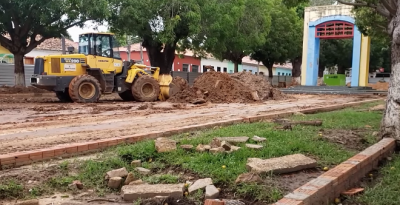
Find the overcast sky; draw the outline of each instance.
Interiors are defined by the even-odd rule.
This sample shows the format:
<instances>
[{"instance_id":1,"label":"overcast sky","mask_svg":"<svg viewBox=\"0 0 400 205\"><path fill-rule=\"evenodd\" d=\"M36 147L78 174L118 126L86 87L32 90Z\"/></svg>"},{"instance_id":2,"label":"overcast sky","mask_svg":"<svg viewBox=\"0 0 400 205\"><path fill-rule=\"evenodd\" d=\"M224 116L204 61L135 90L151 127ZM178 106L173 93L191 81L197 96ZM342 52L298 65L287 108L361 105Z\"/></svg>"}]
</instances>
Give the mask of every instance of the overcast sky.
<instances>
[{"instance_id":1,"label":"overcast sky","mask_svg":"<svg viewBox=\"0 0 400 205\"><path fill-rule=\"evenodd\" d=\"M91 22L86 22L84 27L83 28L77 27L73 27L69 29L68 30L68 31L72 38L75 42L78 42L79 34L81 34L87 32L106 32L108 29L107 24L99 25L97 25Z\"/></svg>"}]
</instances>

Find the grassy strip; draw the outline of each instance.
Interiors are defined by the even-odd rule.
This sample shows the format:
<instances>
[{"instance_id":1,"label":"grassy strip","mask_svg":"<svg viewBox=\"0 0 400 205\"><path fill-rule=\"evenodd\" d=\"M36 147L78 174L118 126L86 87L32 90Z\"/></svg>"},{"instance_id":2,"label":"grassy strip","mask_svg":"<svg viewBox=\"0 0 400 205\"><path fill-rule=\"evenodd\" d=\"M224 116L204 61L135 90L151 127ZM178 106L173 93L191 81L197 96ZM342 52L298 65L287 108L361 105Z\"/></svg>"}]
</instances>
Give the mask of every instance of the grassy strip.
<instances>
[{"instance_id":1,"label":"grassy strip","mask_svg":"<svg viewBox=\"0 0 400 205\"><path fill-rule=\"evenodd\" d=\"M143 167L151 169L153 173L159 173L159 175L145 177L141 176L143 180L149 183L173 183L184 182L179 172L190 173L199 177L211 177L216 185L229 192L236 193L237 197L254 199L268 203L278 200L283 194L279 187L269 184L260 185L250 184L235 185L234 182L238 175L247 172L246 167L247 159L252 157L263 158L277 157L297 153L302 153L316 159L321 167L335 165L354 155L357 151L349 149L342 145L327 141L322 134L324 130L341 129L347 130L360 129L369 130L364 140L370 144L375 142L371 132L378 129L382 113L364 111L366 109L380 103L369 103L361 106L328 113L322 113L304 116L300 115L292 117L292 120L322 120L324 124L320 127L304 126L296 126L291 130L283 130L275 129L277 124L264 122L248 124L242 124L199 132L182 134L174 137L180 144L190 144L196 146L200 144L209 144L212 139L216 137L243 136L251 137L255 135L266 138L267 142L261 143L265 148L261 150L252 150L247 148L242 144L240 150L229 154L222 154L200 153L193 151L189 152L179 148L174 152L160 154L156 152L153 141L146 141L130 145L125 145L110 149L104 153L100 159L60 164L57 175L46 180L45 184L31 189L24 197L36 196L54 190L67 191L68 184L75 180L80 180L89 188L94 189L100 196L112 191L108 189L104 180L105 173L113 169L125 167L130 171L135 171L130 165L130 161L140 159L143 163ZM0 198L22 197L14 191L19 189L19 184L12 180L0 182L0 190L13 190L5 192ZM202 197L202 192L189 197L197 198ZM165 169L174 170L173 174L166 174ZM269 178L274 176L263 176ZM250 143L257 143L250 140Z\"/></svg>"}]
</instances>

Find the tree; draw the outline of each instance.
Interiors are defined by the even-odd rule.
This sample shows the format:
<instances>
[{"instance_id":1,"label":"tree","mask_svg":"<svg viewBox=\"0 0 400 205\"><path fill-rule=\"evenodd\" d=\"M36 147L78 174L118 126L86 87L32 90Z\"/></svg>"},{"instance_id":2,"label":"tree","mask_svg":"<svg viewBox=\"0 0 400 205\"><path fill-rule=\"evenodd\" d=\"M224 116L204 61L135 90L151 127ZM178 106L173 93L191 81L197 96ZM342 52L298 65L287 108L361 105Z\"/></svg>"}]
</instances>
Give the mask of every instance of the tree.
<instances>
[{"instance_id":1,"label":"tree","mask_svg":"<svg viewBox=\"0 0 400 205\"><path fill-rule=\"evenodd\" d=\"M213 14L212 22L209 23L207 32L204 34L205 39L203 47L206 51L210 53L219 60L231 60L234 64L234 72L238 72L238 65L242 63L242 57L249 55L252 51L252 49L261 45L265 42L271 23L271 18L269 14L274 2L273 1L259 0L217 0L217 11Z\"/></svg>"},{"instance_id":2,"label":"tree","mask_svg":"<svg viewBox=\"0 0 400 205\"><path fill-rule=\"evenodd\" d=\"M51 38L59 38L63 35L68 37L67 29L76 26L83 26L84 22L90 20L101 21L109 13L107 7L107 0L19 0L2 0L0 6L0 44L14 54L15 66L15 82L17 86L25 86L24 67L24 55L30 52L45 40Z\"/></svg>"},{"instance_id":3,"label":"tree","mask_svg":"<svg viewBox=\"0 0 400 205\"><path fill-rule=\"evenodd\" d=\"M342 0L338 0L339 2L344 4L373 9L374 13L379 14L387 24L383 27L391 40L391 75L390 82L386 104L386 108L381 125L381 137L392 137L398 140L400 139L400 89L397 88L400 86L400 8L400 1L394 0L357 0L354 2L349 2ZM368 22L373 21L370 18Z\"/></svg>"},{"instance_id":4,"label":"tree","mask_svg":"<svg viewBox=\"0 0 400 205\"><path fill-rule=\"evenodd\" d=\"M272 71L274 63L284 63L290 59L294 59L301 55L302 45L303 27L302 22L296 13L295 9L291 9L287 8L284 4L279 1L277 1L274 8L270 14L272 18L271 23L272 21L271 30L266 36L266 40L264 44L254 48L254 52L251 54L251 58L258 61L263 63L268 69L269 73L270 82L272 82L273 75Z\"/></svg>"},{"instance_id":5,"label":"tree","mask_svg":"<svg viewBox=\"0 0 400 205\"><path fill-rule=\"evenodd\" d=\"M142 46L146 48L149 59L152 66L160 67L160 74L169 74L172 69L172 65L175 58L175 52L178 47L183 46L187 46L187 44L177 45L182 40L198 34L201 28L200 23L202 19L202 12L204 9L211 8L213 4L207 4L212 0L189 0L185 1L177 0L160 0L156 1L136 0L110 0L112 3L112 11L113 15L108 19L109 24L112 30L120 34L129 34L134 33L142 39Z\"/></svg>"}]
</instances>

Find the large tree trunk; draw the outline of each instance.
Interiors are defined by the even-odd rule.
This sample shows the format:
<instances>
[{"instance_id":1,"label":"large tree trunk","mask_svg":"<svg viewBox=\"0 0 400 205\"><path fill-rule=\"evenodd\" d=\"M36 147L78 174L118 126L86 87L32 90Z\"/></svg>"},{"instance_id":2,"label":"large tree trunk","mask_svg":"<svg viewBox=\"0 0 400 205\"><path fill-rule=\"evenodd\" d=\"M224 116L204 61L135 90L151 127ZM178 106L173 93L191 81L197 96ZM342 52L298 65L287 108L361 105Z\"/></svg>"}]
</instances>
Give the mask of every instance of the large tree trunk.
<instances>
[{"instance_id":1,"label":"large tree trunk","mask_svg":"<svg viewBox=\"0 0 400 205\"><path fill-rule=\"evenodd\" d=\"M161 43L152 43L148 41L145 40L143 43L143 47L145 47L150 61L151 66L156 67L160 67L160 74L170 74L175 57L175 54L176 44L172 45L167 44L163 48Z\"/></svg>"},{"instance_id":2,"label":"large tree trunk","mask_svg":"<svg viewBox=\"0 0 400 205\"><path fill-rule=\"evenodd\" d=\"M239 63L235 62L234 63L234 73L240 72L237 70L239 70L238 66L239 68Z\"/></svg>"},{"instance_id":3,"label":"large tree trunk","mask_svg":"<svg viewBox=\"0 0 400 205\"><path fill-rule=\"evenodd\" d=\"M400 80L400 42L395 39L396 37L394 36L392 43L392 49L391 60L392 68L388 94L386 102L386 107L381 124L381 137L392 137L400 141ZM400 16L399 16L395 25L400 25ZM398 35L400 33L396 33L396 29L393 35ZM400 36L397 37L400 38Z\"/></svg>"},{"instance_id":4,"label":"large tree trunk","mask_svg":"<svg viewBox=\"0 0 400 205\"><path fill-rule=\"evenodd\" d=\"M345 70L345 66L341 65L338 65L338 69L337 74L345 74L346 68Z\"/></svg>"},{"instance_id":5,"label":"large tree trunk","mask_svg":"<svg viewBox=\"0 0 400 205\"><path fill-rule=\"evenodd\" d=\"M302 56L299 56L291 60L292 66L292 83L293 85L297 85L301 84L300 75L301 77L301 70L302 60Z\"/></svg>"},{"instance_id":6,"label":"large tree trunk","mask_svg":"<svg viewBox=\"0 0 400 205\"><path fill-rule=\"evenodd\" d=\"M14 71L15 77L15 86L21 86L25 87L25 78L24 61L24 54L19 53L15 53L14 56L14 61L15 67Z\"/></svg>"}]
</instances>

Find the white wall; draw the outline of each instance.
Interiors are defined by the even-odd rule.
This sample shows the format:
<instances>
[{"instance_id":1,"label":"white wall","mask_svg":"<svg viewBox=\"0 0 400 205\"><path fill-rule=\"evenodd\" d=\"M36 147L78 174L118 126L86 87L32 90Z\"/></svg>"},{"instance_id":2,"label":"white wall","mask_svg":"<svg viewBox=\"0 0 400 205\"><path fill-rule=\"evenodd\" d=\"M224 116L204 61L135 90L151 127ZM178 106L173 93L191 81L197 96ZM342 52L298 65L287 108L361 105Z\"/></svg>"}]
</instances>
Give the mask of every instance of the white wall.
<instances>
[{"instance_id":1,"label":"white wall","mask_svg":"<svg viewBox=\"0 0 400 205\"><path fill-rule=\"evenodd\" d=\"M32 57L36 58L38 56L44 56L49 55L62 54L62 51L57 51L47 50L43 50L35 49L33 50L24 56L28 57Z\"/></svg>"},{"instance_id":2,"label":"white wall","mask_svg":"<svg viewBox=\"0 0 400 205\"><path fill-rule=\"evenodd\" d=\"M200 71L198 72L203 72L203 66L207 66L209 65L214 66L214 69L217 70L217 67L221 67L221 72L223 72L223 69L224 67L228 69L228 61L225 60L222 62L218 60L214 59L206 59L202 58L201 60L201 64Z\"/></svg>"}]
</instances>

